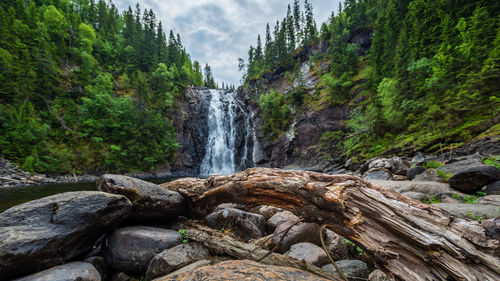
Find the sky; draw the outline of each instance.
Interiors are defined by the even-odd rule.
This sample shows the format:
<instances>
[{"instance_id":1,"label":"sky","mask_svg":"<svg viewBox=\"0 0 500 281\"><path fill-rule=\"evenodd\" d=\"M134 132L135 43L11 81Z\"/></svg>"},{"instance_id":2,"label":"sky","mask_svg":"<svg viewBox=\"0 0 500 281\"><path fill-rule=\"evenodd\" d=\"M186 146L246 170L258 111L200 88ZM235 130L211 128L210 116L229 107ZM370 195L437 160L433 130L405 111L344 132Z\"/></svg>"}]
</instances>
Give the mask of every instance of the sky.
<instances>
[{"instance_id":1,"label":"sky","mask_svg":"<svg viewBox=\"0 0 500 281\"><path fill-rule=\"evenodd\" d=\"M249 45L255 46L258 33L264 38L266 25L268 21L272 30L277 20L281 20L286 14L288 3L293 7L293 0L165 0L112 0L121 12L130 6L134 9L136 2L143 8L152 9L168 34L170 29L180 34L182 42L193 60L197 60L204 66L206 62L211 66L214 77L217 83L240 85L242 73L238 71L238 58L242 57L246 62ZM333 10L337 13L339 0L308 0L312 5L318 28L327 20ZM301 0L301 6L303 11L303 0Z\"/></svg>"}]
</instances>

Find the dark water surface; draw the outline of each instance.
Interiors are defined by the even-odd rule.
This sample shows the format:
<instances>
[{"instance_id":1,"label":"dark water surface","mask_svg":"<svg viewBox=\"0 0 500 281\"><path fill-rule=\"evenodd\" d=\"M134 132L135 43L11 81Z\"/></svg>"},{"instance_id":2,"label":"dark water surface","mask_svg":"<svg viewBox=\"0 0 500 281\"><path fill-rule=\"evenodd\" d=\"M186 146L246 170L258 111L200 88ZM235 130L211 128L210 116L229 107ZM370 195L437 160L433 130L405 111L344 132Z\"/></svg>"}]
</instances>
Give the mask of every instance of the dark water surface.
<instances>
[{"instance_id":1,"label":"dark water surface","mask_svg":"<svg viewBox=\"0 0 500 281\"><path fill-rule=\"evenodd\" d=\"M53 184L34 186L20 187L4 188L0 188L0 213L11 207L30 201L53 195L66 192L81 191L97 191L96 182L90 182L88 183L71 183ZM162 178L144 179L158 184L163 183L176 179L178 177L169 177L167 178Z\"/></svg>"}]
</instances>

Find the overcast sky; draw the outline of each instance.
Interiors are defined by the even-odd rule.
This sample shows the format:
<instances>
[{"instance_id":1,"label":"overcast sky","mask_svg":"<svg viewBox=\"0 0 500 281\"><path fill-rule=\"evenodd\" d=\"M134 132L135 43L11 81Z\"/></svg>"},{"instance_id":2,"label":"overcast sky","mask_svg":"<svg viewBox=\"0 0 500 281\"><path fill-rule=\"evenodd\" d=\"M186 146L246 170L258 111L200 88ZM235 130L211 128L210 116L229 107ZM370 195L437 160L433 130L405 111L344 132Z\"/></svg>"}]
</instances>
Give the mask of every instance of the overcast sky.
<instances>
[{"instance_id":1,"label":"overcast sky","mask_svg":"<svg viewBox=\"0 0 500 281\"><path fill-rule=\"evenodd\" d=\"M247 60L247 54L250 44L255 46L258 33L264 38L266 23L269 22L272 30L277 20L281 20L286 14L288 4L293 4L293 0L147 0L112 0L122 12L130 6L134 9L137 2L144 8L152 8L157 17L161 21L168 37L168 30L173 29L175 33L180 33L183 44L193 59L211 65L216 82L221 82L239 85L242 74L237 71L237 59L241 57ZM319 29L322 22L326 21L332 11L337 11L340 0L309 0L312 5L317 24ZM301 5L303 11L303 0L301 0Z\"/></svg>"}]
</instances>

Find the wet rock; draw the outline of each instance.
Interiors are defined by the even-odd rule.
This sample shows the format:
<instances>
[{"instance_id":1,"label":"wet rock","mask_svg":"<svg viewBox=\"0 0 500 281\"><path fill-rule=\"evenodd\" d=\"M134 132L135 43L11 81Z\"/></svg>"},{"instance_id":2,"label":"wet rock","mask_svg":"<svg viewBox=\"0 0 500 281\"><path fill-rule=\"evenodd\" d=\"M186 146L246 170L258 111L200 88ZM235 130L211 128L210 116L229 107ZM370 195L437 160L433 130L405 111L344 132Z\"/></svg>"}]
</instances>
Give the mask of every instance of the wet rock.
<instances>
[{"instance_id":1,"label":"wet rock","mask_svg":"<svg viewBox=\"0 0 500 281\"><path fill-rule=\"evenodd\" d=\"M96 240L106 232L112 230L130 214L131 202L123 196L90 191L62 193L19 205L0 213L0 274L0 280L6 280L19 275L28 274L60 264L79 256L89 251Z\"/></svg>"},{"instance_id":2,"label":"wet rock","mask_svg":"<svg viewBox=\"0 0 500 281\"><path fill-rule=\"evenodd\" d=\"M483 165L482 161L482 157L478 155L472 155L474 156L470 156L459 158L455 158L451 160L447 161L445 165L439 168L442 172L449 174L455 174L461 171L474 167L481 165Z\"/></svg>"},{"instance_id":3,"label":"wet rock","mask_svg":"<svg viewBox=\"0 0 500 281\"><path fill-rule=\"evenodd\" d=\"M386 274L382 271L377 269L378 270L375 270L369 274L368 279L370 281L388 281L392 280L388 278Z\"/></svg>"},{"instance_id":4,"label":"wet rock","mask_svg":"<svg viewBox=\"0 0 500 281\"><path fill-rule=\"evenodd\" d=\"M327 229L325 232L326 236L325 242L327 249L334 260L338 260L347 259L348 255L348 246L345 238L339 235L332 231Z\"/></svg>"},{"instance_id":5,"label":"wet rock","mask_svg":"<svg viewBox=\"0 0 500 281\"><path fill-rule=\"evenodd\" d=\"M205 221L208 226L215 229L219 229L223 228L232 230L230 231L247 241L264 236L265 234L265 220L263 216L259 214L255 214L232 208L228 208L209 214L205 219Z\"/></svg>"},{"instance_id":6,"label":"wet rock","mask_svg":"<svg viewBox=\"0 0 500 281\"><path fill-rule=\"evenodd\" d=\"M445 180L440 176L438 174L435 169L427 169L426 171L415 176L412 180L412 181L419 182L427 182L425 181L432 182L445 182Z\"/></svg>"},{"instance_id":7,"label":"wet rock","mask_svg":"<svg viewBox=\"0 0 500 281\"><path fill-rule=\"evenodd\" d=\"M486 165L482 165L474 167L459 172L452 176L448 181L451 187L460 191L467 193L473 193L479 190L486 185L496 181L500 179L500 170L492 166Z\"/></svg>"},{"instance_id":8,"label":"wet rock","mask_svg":"<svg viewBox=\"0 0 500 281\"><path fill-rule=\"evenodd\" d=\"M193 243L191 244L182 244L166 250L157 255L153 258L149 264L146 275L147 279L151 280L158 277L163 276L173 271L193 263L197 261L205 259L209 257L209 253L207 249L199 244Z\"/></svg>"},{"instance_id":9,"label":"wet rock","mask_svg":"<svg viewBox=\"0 0 500 281\"><path fill-rule=\"evenodd\" d=\"M267 265L247 260L233 260L231 261L225 261L212 266L204 266L189 272L186 272L157 279L156 281L209 281L234 280L273 281L279 281L283 280L292 281L324 281L328 280L301 270L289 267Z\"/></svg>"},{"instance_id":10,"label":"wet rock","mask_svg":"<svg viewBox=\"0 0 500 281\"><path fill-rule=\"evenodd\" d=\"M109 271L107 266L105 262L103 257L96 256L94 257L90 257L86 259L85 260L84 262L92 264L97 271L98 271L100 276L102 280L108 280L108 275Z\"/></svg>"},{"instance_id":11,"label":"wet rock","mask_svg":"<svg viewBox=\"0 0 500 281\"><path fill-rule=\"evenodd\" d=\"M132 202L133 206L131 215L131 219L136 220L171 220L177 218L179 214L183 213L186 207L184 198L177 192L165 189L155 184L141 180L125 176L117 175L110 175L108 174L103 176L98 180L97 185L98 190L110 193L124 195Z\"/></svg>"},{"instance_id":12,"label":"wet rock","mask_svg":"<svg viewBox=\"0 0 500 281\"><path fill-rule=\"evenodd\" d=\"M451 214L457 217L464 218L473 219L482 217L483 218L494 218L500 216L499 207L500 206L490 205L466 204L462 203L460 204L448 203L437 203L431 205L438 207L447 211Z\"/></svg>"},{"instance_id":13,"label":"wet rock","mask_svg":"<svg viewBox=\"0 0 500 281\"><path fill-rule=\"evenodd\" d=\"M337 265L340 269L347 277L368 278L368 273L369 273L367 265L363 261L357 260L341 260L336 262ZM322 269L330 271L335 273L337 271L336 270L333 264L330 264L323 266Z\"/></svg>"},{"instance_id":14,"label":"wet rock","mask_svg":"<svg viewBox=\"0 0 500 281\"><path fill-rule=\"evenodd\" d=\"M131 226L118 229L112 233L108 239L108 244L104 251L104 257L107 264L116 271L121 271L126 273L139 274L146 271L148 265L154 256L169 248L173 247L181 243L182 236L174 230L143 226Z\"/></svg>"},{"instance_id":15,"label":"wet rock","mask_svg":"<svg viewBox=\"0 0 500 281\"><path fill-rule=\"evenodd\" d=\"M500 195L500 181L496 181L487 185L483 191L490 195Z\"/></svg>"},{"instance_id":16,"label":"wet rock","mask_svg":"<svg viewBox=\"0 0 500 281\"><path fill-rule=\"evenodd\" d=\"M289 251L287 251L284 255L292 257L315 265L320 267L328 263L329 260L327 255L322 248L316 245L306 242L295 244L291 246Z\"/></svg>"},{"instance_id":17,"label":"wet rock","mask_svg":"<svg viewBox=\"0 0 500 281\"><path fill-rule=\"evenodd\" d=\"M303 242L309 242L313 244L320 245L319 236L320 226L314 223L310 223L300 222L292 227L288 232L281 242L278 248L278 252L283 253L290 249L291 245ZM284 234L284 231L290 227L294 222L288 222L278 226L273 233L275 236L273 239L275 245L278 245Z\"/></svg>"},{"instance_id":18,"label":"wet rock","mask_svg":"<svg viewBox=\"0 0 500 281\"><path fill-rule=\"evenodd\" d=\"M407 172L406 176L408 180L413 180L416 176L425 172L426 170L425 168L420 166L415 166L417 167L410 168Z\"/></svg>"},{"instance_id":19,"label":"wet rock","mask_svg":"<svg viewBox=\"0 0 500 281\"><path fill-rule=\"evenodd\" d=\"M26 277L15 280L17 281L101 281L101 277L99 273L92 264L84 262L74 262L54 267Z\"/></svg>"},{"instance_id":20,"label":"wet rock","mask_svg":"<svg viewBox=\"0 0 500 281\"><path fill-rule=\"evenodd\" d=\"M270 218L267 222L267 229L268 233L272 233L276 228L278 226L284 223L289 222L293 223L294 222L299 220L299 217L288 211L284 211L277 213Z\"/></svg>"},{"instance_id":21,"label":"wet rock","mask_svg":"<svg viewBox=\"0 0 500 281\"><path fill-rule=\"evenodd\" d=\"M373 168L364 173L363 178L363 179L368 180L391 180L394 178L393 177L390 171L386 169L382 168Z\"/></svg>"}]
</instances>

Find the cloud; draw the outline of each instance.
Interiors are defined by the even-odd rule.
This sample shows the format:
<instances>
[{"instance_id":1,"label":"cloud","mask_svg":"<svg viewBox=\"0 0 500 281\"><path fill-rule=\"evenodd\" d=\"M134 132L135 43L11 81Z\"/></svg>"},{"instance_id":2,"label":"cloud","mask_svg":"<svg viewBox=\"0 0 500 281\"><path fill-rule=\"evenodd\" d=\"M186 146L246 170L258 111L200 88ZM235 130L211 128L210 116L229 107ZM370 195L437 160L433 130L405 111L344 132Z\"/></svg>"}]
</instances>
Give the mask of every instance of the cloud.
<instances>
[{"instance_id":1,"label":"cloud","mask_svg":"<svg viewBox=\"0 0 500 281\"><path fill-rule=\"evenodd\" d=\"M142 8L153 9L158 20L162 21L165 30L173 30L181 35L183 43L193 60L197 60L202 64L207 63L211 65L216 81L239 85L242 73L238 73L237 62L239 57L246 59L249 46L256 44L257 34L264 36L266 23L269 22L272 28L277 20L281 20L286 14L288 4L293 4L293 0L286 1L282 0L184 0L180 1L166 0L144 0L138 1ZM339 0L309 0L313 6L315 16L318 26L328 18L332 11L337 11ZM123 11L130 6L134 9L136 1L126 0L113 0L118 8Z\"/></svg>"}]
</instances>

